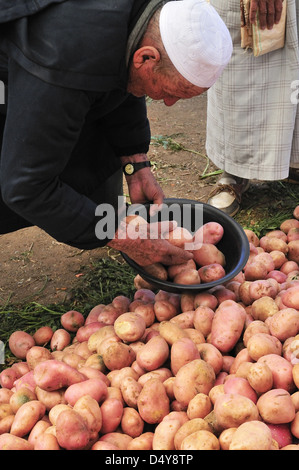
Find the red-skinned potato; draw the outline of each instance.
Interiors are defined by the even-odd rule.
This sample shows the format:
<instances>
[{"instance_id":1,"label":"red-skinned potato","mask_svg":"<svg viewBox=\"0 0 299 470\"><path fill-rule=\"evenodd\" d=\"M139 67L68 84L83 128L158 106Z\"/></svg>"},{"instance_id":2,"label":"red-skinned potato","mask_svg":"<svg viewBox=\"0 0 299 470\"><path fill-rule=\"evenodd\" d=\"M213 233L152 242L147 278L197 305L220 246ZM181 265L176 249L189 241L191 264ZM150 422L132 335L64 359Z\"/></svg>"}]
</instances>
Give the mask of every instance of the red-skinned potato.
<instances>
[{"instance_id":1,"label":"red-skinned potato","mask_svg":"<svg viewBox=\"0 0 299 470\"><path fill-rule=\"evenodd\" d=\"M79 312L74 310L70 310L61 316L61 324L63 328L70 332L77 332L78 329L84 325L85 321L85 319L83 315Z\"/></svg>"},{"instance_id":2,"label":"red-skinned potato","mask_svg":"<svg viewBox=\"0 0 299 470\"><path fill-rule=\"evenodd\" d=\"M246 235L249 242L250 243L252 243L255 247L259 246L259 239L257 235L252 230L248 229L244 229L244 231Z\"/></svg>"},{"instance_id":3,"label":"red-skinned potato","mask_svg":"<svg viewBox=\"0 0 299 470\"><path fill-rule=\"evenodd\" d=\"M91 309L85 320L85 325L87 325L91 323L97 322L98 317L100 312L102 311L105 306L105 304L99 304L97 305Z\"/></svg>"},{"instance_id":4,"label":"red-skinned potato","mask_svg":"<svg viewBox=\"0 0 299 470\"><path fill-rule=\"evenodd\" d=\"M143 420L147 423L152 424L156 424L162 421L163 418L169 413L170 409L170 402L163 384L158 378L153 378L148 380L144 384L142 389L138 397L137 404L137 408L140 415Z\"/></svg>"},{"instance_id":5,"label":"red-skinned potato","mask_svg":"<svg viewBox=\"0 0 299 470\"><path fill-rule=\"evenodd\" d=\"M200 355L195 343L188 337L184 337L177 340L172 344L170 354L171 370L174 376L182 366L191 361L200 357Z\"/></svg>"},{"instance_id":6,"label":"red-skinned potato","mask_svg":"<svg viewBox=\"0 0 299 470\"><path fill-rule=\"evenodd\" d=\"M67 387L75 383L82 382L87 379L84 375L77 370L66 364L60 361L54 360L49 360L38 364L34 369L33 374L36 385L43 389L48 391L52 391Z\"/></svg>"},{"instance_id":7,"label":"red-skinned potato","mask_svg":"<svg viewBox=\"0 0 299 470\"><path fill-rule=\"evenodd\" d=\"M295 287L291 287L285 291L282 295L282 300L283 304L290 308L294 309L299 310L299 290L297 286L293 286Z\"/></svg>"},{"instance_id":8,"label":"red-skinned potato","mask_svg":"<svg viewBox=\"0 0 299 470\"><path fill-rule=\"evenodd\" d=\"M25 359L27 353L29 349L35 345L35 341L31 335L23 331L16 331L10 335L9 342L9 348L13 355L14 354L17 358L21 359Z\"/></svg>"},{"instance_id":9,"label":"red-skinned potato","mask_svg":"<svg viewBox=\"0 0 299 470\"><path fill-rule=\"evenodd\" d=\"M152 302L145 303L147 304L137 306L135 310L135 314L137 314L141 316L144 320L147 328L152 325L155 321L156 317L155 319L154 303Z\"/></svg>"},{"instance_id":10,"label":"red-skinned potato","mask_svg":"<svg viewBox=\"0 0 299 470\"><path fill-rule=\"evenodd\" d=\"M293 439L289 424L269 424L267 425L270 430L273 439L277 442L280 449L283 447L287 446L292 444L293 440Z\"/></svg>"},{"instance_id":11,"label":"red-skinned potato","mask_svg":"<svg viewBox=\"0 0 299 470\"><path fill-rule=\"evenodd\" d=\"M144 301L147 303L153 303L155 300L155 293L150 289L142 288L144 289L139 289L135 292L134 296L134 300L139 300L139 299Z\"/></svg>"},{"instance_id":12,"label":"red-skinned potato","mask_svg":"<svg viewBox=\"0 0 299 470\"><path fill-rule=\"evenodd\" d=\"M124 408L122 402L116 398L107 398L101 405L102 422L101 433L105 434L113 432L117 429L120 424L123 413Z\"/></svg>"},{"instance_id":13,"label":"red-skinned potato","mask_svg":"<svg viewBox=\"0 0 299 470\"><path fill-rule=\"evenodd\" d=\"M163 265L160 263L155 263L144 267L144 269L147 273L156 278L162 280L167 280L168 276L167 268Z\"/></svg>"},{"instance_id":14,"label":"red-skinned potato","mask_svg":"<svg viewBox=\"0 0 299 470\"><path fill-rule=\"evenodd\" d=\"M170 320L173 317L179 313L179 311L177 307L169 300L156 300L154 306L154 310L156 318L159 322Z\"/></svg>"},{"instance_id":15,"label":"red-skinned potato","mask_svg":"<svg viewBox=\"0 0 299 470\"><path fill-rule=\"evenodd\" d=\"M182 227L176 227L175 229L168 233L165 237L171 244L180 248L185 249L185 245L187 248L189 244L190 245L193 240L193 236L186 228Z\"/></svg>"},{"instance_id":16,"label":"red-skinned potato","mask_svg":"<svg viewBox=\"0 0 299 470\"><path fill-rule=\"evenodd\" d=\"M297 263L299 263L299 240L297 239L295 240L293 240L288 243L288 258L290 261L294 261ZM298 223L299 221L299 220L297 221Z\"/></svg>"},{"instance_id":17,"label":"red-skinned potato","mask_svg":"<svg viewBox=\"0 0 299 470\"><path fill-rule=\"evenodd\" d=\"M280 226L280 230L286 233L287 234L290 229L294 227L299 227L299 221L295 219L291 218L283 221Z\"/></svg>"},{"instance_id":18,"label":"red-skinned potato","mask_svg":"<svg viewBox=\"0 0 299 470\"><path fill-rule=\"evenodd\" d=\"M202 266L214 263L218 263L224 267L226 263L225 257L223 253L214 245L209 243L205 243L207 244L203 244L201 248L192 251L192 252L194 256L194 261L198 264L196 265Z\"/></svg>"},{"instance_id":19,"label":"red-skinned potato","mask_svg":"<svg viewBox=\"0 0 299 470\"><path fill-rule=\"evenodd\" d=\"M102 322L95 321L93 322L87 323L83 326L79 328L76 334L76 339L79 343L80 342L88 341L91 335L106 325Z\"/></svg>"},{"instance_id":20,"label":"red-skinned potato","mask_svg":"<svg viewBox=\"0 0 299 470\"><path fill-rule=\"evenodd\" d=\"M228 377L226 381L224 383L224 393L229 394L237 393L237 394L245 396L252 400L255 404L257 401L258 397L256 392L251 386L247 379L240 377Z\"/></svg>"},{"instance_id":21,"label":"red-skinned potato","mask_svg":"<svg viewBox=\"0 0 299 470\"><path fill-rule=\"evenodd\" d=\"M221 265L217 263L213 263L213 264L202 266L198 271L201 281L205 283L212 282L220 279L224 277L226 273L225 274L225 270L222 265Z\"/></svg>"},{"instance_id":22,"label":"red-skinned potato","mask_svg":"<svg viewBox=\"0 0 299 470\"><path fill-rule=\"evenodd\" d=\"M262 357L256 362L266 364L270 369L272 373L273 377L273 388L282 389L286 390L290 393L294 393L295 385L293 380L293 376L292 372L293 366L291 363L281 356L276 354L269 354Z\"/></svg>"},{"instance_id":23,"label":"red-skinned potato","mask_svg":"<svg viewBox=\"0 0 299 470\"><path fill-rule=\"evenodd\" d=\"M33 335L33 339L35 340L35 344L38 346L44 346L48 343L50 342L54 332L53 331L51 327L47 326L42 326L44 327L40 327Z\"/></svg>"},{"instance_id":24,"label":"red-skinned potato","mask_svg":"<svg viewBox=\"0 0 299 470\"><path fill-rule=\"evenodd\" d=\"M223 365L223 357L221 353L213 344L207 343L202 343L197 345L197 349L199 353L199 357L212 366L214 370L216 377L222 369Z\"/></svg>"},{"instance_id":25,"label":"red-skinned potato","mask_svg":"<svg viewBox=\"0 0 299 470\"><path fill-rule=\"evenodd\" d=\"M137 352L136 359L137 363L146 371L152 371L157 369L163 365L168 358L169 354L169 347L167 342L162 336L158 335L159 336L154 336Z\"/></svg>"},{"instance_id":26,"label":"red-skinned potato","mask_svg":"<svg viewBox=\"0 0 299 470\"><path fill-rule=\"evenodd\" d=\"M132 348L128 345L124 343L120 342L114 342L102 353L102 357L105 365L109 370L117 370L126 367L131 366L136 357L136 355Z\"/></svg>"},{"instance_id":27,"label":"red-skinned potato","mask_svg":"<svg viewBox=\"0 0 299 470\"><path fill-rule=\"evenodd\" d=\"M168 275L170 279L174 279L176 275L177 275L182 271L186 269L196 269L196 265L193 259L191 259L186 262L181 264L179 264L171 265L167 267Z\"/></svg>"},{"instance_id":28,"label":"red-skinned potato","mask_svg":"<svg viewBox=\"0 0 299 470\"><path fill-rule=\"evenodd\" d=\"M17 391L18 390L24 386L27 388L28 388L34 392L35 390L36 384L37 386L34 376L34 371L32 370L26 373L15 381L13 385L14 385L14 389Z\"/></svg>"},{"instance_id":29,"label":"red-skinned potato","mask_svg":"<svg viewBox=\"0 0 299 470\"><path fill-rule=\"evenodd\" d=\"M71 342L71 337L69 332L62 328L60 328L55 331L51 339L50 346L50 347L52 351L61 351L65 349Z\"/></svg>"},{"instance_id":30,"label":"red-skinned potato","mask_svg":"<svg viewBox=\"0 0 299 470\"><path fill-rule=\"evenodd\" d=\"M187 268L177 273L173 280L174 284L189 285L200 284L201 280L197 269L191 268Z\"/></svg>"},{"instance_id":31,"label":"red-skinned potato","mask_svg":"<svg viewBox=\"0 0 299 470\"><path fill-rule=\"evenodd\" d=\"M86 448L89 443L90 437L90 433L88 429L87 425L83 417L77 412L73 409L65 409L59 413L56 423L56 436L59 446L67 450L82 450Z\"/></svg>"},{"instance_id":32,"label":"red-skinned potato","mask_svg":"<svg viewBox=\"0 0 299 470\"><path fill-rule=\"evenodd\" d=\"M216 245L222 239L224 232L224 228L220 223L213 221L204 224L195 232L193 240L195 249L200 248L203 243L208 243Z\"/></svg>"},{"instance_id":33,"label":"red-skinned potato","mask_svg":"<svg viewBox=\"0 0 299 470\"><path fill-rule=\"evenodd\" d=\"M184 293L184 291L181 295L180 300L180 311L183 312L191 310L195 309L194 308L194 304L195 294L191 293Z\"/></svg>"},{"instance_id":34,"label":"red-skinned potato","mask_svg":"<svg viewBox=\"0 0 299 470\"><path fill-rule=\"evenodd\" d=\"M223 353L226 353L234 347L239 339L242 333L245 322L245 310L241 305L232 300L228 300L221 303L215 312L213 319L211 331L211 337L210 342Z\"/></svg>"},{"instance_id":35,"label":"red-skinned potato","mask_svg":"<svg viewBox=\"0 0 299 470\"><path fill-rule=\"evenodd\" d=\"M17 379L18 378L17 373L12 367L9 367L5 369L0 373L0 383L1 387L6 388L11 390L13 388L14 384Z\"/></svg>"},{"instance_id":36,"label":"red-skinned potato","mask_svg":"<svg viewBox=\"0 0 299 470\"><path fill-rule=\"evenodd\" d=\"M106 383L100 379L88 379L81 382L73 384L68 387L65 392L64 397L67 403L68 403L72 406L74 406L78 399L85 395L88 395L95 399L97 402L101 402L106 399L108 394L107 387Z\"/></svg>"}]
</instances>

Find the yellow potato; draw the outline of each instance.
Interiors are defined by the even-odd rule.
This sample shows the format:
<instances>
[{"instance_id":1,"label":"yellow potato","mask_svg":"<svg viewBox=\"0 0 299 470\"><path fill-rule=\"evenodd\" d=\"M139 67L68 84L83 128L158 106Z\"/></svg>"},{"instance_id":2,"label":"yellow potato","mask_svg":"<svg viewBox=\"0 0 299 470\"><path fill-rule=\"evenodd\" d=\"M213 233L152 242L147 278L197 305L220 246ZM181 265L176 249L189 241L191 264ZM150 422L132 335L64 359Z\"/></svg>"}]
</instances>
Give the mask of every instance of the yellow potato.
<instances>
[{"instance_id":1,"label":"yellow potato","mask_svg":"<svg viewBox=\"0 0 299 470\"><path fill-rule=\"evenodd\" d=\"M220 446L219 441L215 435L211 431L201 430L193 433L188 436L182 441L181 446L181 450L211 450L209 451L216 450L220 450Z\"/></svg>"},{"instance_id":2,"label":"yellow potato","mask_svg":"<svg viewBox=\"0 0 299 470\"><path fill-rule=\"evenodd\" d=\"M252 400L247 397L237 394L222 394L217 397L214 406L214 411L216 420L219 426L220 426L224 429L241 426L240 425L247 421L258 420L259 416L259 411L257 407Z\"/></svg>"},{"instance_id":3,"label":"yellow potato","mask_svg":"<svg viewBox=\"0 0 299 470\"><path fill-rule=\"evenodd\" d=\"M263 450L271 450L272 446L272 437L271 432L268 426L264 423L255 419L254 421L246 422L240 425L233 433L230 445L229 446L229 450L256 450L254 451Z\"/></svg>"},{"instance_id":4,"label":"yellow potato","mask_svg":"<svg viewBox=\"0 0 299 470\"><path fill-rule=\"evenodd\" d=\"M190 400L198 393L203 393L208 394L215 382L215 373L213 368L211 365L200 359L196 359L181 367L176 375L173 387L175 397L183 406L188 406Z\"/></svg>"},{"instance_id":5,"label":"yellow potato","mask_svg":"<svg viewBox=\"0 0 299 470\"><path fill-rule=\"evenodd\" d=\"M290 423L295 417L295 407L292 400L290 394L286 390L282 389L273 389L261 395L257 402L257 406L260 414L264 422L274 424L279 424Z\"/></svg>"},{"instance_id":6,"label":"yellow potato","mask_svg":"<svg viewBox=\"0 0 299 470\"><path fill-rule=\"evenodd\" d=\"M32 429L37 422L45 415L46 409L45 405L37 400L33 400L23 404L18 410L11 427L11 434L22 438L26 436Z\"/></svg>"},{"instance_id":7,"label":"yellow potato","mask_svg":"<svg viewBox=\"0 0 299 470\"><path fill-rule=\"evenodd\" d=\"M211 412L212 408L212 403L208 395L207 395L203 393L199 393L193 397L190 401L187 408L187 415L190 420L196 418L203 418Z\"/></svg>"},{"instance_id":8,"label":"yellow potato","mask_svg":"<svg viewBox=\"0 0 299 470\"><path fill-rule=\"evenodd\" d=\"M141 339L145 331L146 327L146 322L142 316L135 312L127 312L122 314L115 320L114 325L114 329L116 334L122 341L127 342L132 342L137 341Z\"/></svg>"}]
</instances>

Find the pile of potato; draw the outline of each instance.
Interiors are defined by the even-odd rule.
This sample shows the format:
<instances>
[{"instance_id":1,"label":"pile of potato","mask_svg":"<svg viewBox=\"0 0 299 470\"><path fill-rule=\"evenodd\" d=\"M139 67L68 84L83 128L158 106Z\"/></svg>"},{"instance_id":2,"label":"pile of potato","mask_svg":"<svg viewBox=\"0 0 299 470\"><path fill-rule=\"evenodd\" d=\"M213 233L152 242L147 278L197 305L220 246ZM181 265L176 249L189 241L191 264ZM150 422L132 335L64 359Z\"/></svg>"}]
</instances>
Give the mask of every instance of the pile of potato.
<instances>
[{"instance_id":1,"label":"pile of potato","mask_svg":"<svg viewBox=\"0 0 299 470\"><path fill-rule=\"evenodd\" d=\"M61 316L61 328L55 331L45 325L32 335L22 331L13 332L9 340L9 347L18 360L0 373L0 450L197 450L299 450L299 205L292 218L285 221L280 228L259 239L250 230L246 231L251 247L249 260L244 269L231 281L205 292L179 295L145 288L137 289L132 300L120 294L109 305L96 305L86 318L78 311L69 311Z\"/></svg>"}]
</instances>

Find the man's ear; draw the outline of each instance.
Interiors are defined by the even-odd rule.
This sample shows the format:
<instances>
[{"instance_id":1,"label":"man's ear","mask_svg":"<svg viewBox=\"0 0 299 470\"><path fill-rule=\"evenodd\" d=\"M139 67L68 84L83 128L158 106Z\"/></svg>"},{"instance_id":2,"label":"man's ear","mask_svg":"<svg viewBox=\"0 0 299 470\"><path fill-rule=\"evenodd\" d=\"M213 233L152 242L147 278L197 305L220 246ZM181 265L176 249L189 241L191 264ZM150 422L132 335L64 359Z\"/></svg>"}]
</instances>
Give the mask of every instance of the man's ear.
<instances>
[{"instance_id":1,"label":"man's ear","mask_svg":"<svg viewBox=\"0 0 299 470\"><path fill-rule=\"evenodd\" d=\"M148 65L156 63L160 61L160 54L158 50L154 47L150 46L144 46L135 51L135 52L133 56L133 65L138 69L144 65Z\"/></svg>"}]
</instances>

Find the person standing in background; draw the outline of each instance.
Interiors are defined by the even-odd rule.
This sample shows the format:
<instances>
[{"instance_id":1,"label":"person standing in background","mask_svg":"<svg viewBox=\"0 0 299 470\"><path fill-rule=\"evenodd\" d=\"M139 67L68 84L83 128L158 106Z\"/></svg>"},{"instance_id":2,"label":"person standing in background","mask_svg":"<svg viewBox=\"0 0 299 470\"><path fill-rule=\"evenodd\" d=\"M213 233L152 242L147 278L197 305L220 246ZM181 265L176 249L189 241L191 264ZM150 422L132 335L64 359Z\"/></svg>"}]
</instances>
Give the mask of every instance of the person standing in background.
<instances>
[{"instance_id":1,"label":"person standing in background","mask_svg":"<svg viewBox=\"0 0 299 470\"><path fill-rule=\"evenodd\" d=\"M261 28L272 29L273 25L279 22L284 1L286 2L286 29L285 44L282 48L255 58L252 52L241 47L240 0L209 0L226 24L232 37L234 47L232 57L222 76L208 92L206 152L209 158L218 168L224 170L216 186L209 196L208 203L222 210L232 216L238 212L242 195L249 187L251 179L270 181L288 179L289 182L299 183L299 57L299 4L298 0L251 0L250 20L254 23L258 9Z\"/></svg>"}]
</instances>

